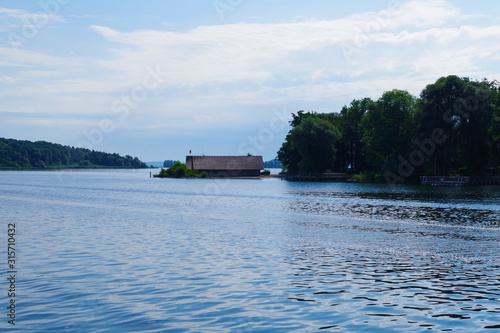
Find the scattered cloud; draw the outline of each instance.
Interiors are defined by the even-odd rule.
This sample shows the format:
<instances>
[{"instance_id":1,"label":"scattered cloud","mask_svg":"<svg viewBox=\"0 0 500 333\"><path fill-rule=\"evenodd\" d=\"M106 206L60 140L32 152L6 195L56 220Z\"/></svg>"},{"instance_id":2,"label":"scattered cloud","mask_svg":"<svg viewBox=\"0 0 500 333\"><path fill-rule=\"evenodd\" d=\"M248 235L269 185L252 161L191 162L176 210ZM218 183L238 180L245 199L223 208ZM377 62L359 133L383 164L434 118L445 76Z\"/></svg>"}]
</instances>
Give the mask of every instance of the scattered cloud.
<instances>
[{"instance_id":1,"label":"scattered cloud","mask_svg":"<svg viewBox=\"0 0 500 333\"><path fill-rule=\"evenodd\" d=\"M28 70L20 72L20 75L31 78L50 78L61 77L65 76L65 73L59 71L41 70Z\"/></svg>"},{"instance_id":2,"label":"scattered cloud","mask_svg":"<svg viewBox=\"0 0 500 333\"><path fill-rule=\"evenodd\" d=\"M273 107L287 107L292 112L302 109L324 112L338 111L355 98L371 97L377 99L384 91L404 88L416 96L428 84L443 76L452 74L494 79L500 72L494 63L500 59L500 27L492 17L490 22L485 14L467 14L450 0L397 1L379 11L366 12L330 20L305 17L286 20L280 18L280 23L237 23L193 26L189 31L172 28L178 24L165 21L148 25L148 29L130 28L105 15L67 15L71 17L94 19L91 28L78 26L78 31L88 37L87 44L100 49L85 56L68 46L64 53L57 48L40 47L45 35L40 33L32 43L13 52L8 43L0 44L0 96L9 114L19 116L17 125L79 129L91 127L102 118L111 119L125 138L127 133L155 135L191 132L201 135L229 129L251 132L251 127L269 119ZM0 8L0 19L5 18L5 24L34 22L35 14L25 10ZM147 68L154 68L162 79L156 88L147 92L147 97L125 103L132 94L141 94L141 84L148 73ZM128 110L127 117L115 112L116 101ZM43 18L50 22L66 22L62 16L50 15Z\"/></svg>"},{"instance_id":3,"label":"scattered cloud","mask_svg":"<svg viewBox=\"0 0 500 333\"><path fill-rule=\"evenodd\" d=\"M118 92L140 80L146 66L160 66L165 78L162 90L179 89L197 94L199 98L227 94L237 96L236 103L285 103L291 100L311 101L324 99L323 93L340 97L338 86L346 87L344 81L351 80L360 94L359 85L368 78L384 77L380 73L407 76L425 72L427 78L435 78L446 70L452 73L482 69L478 59L486 54L495 55L499 48L491 41L500 38L500 26L482 27L468 26L444 27L445 23L459 19L463 16L460 10L445 0L406 1L378 12L370 12L333 20L310 20L280 24L243 23L197 27L187 32L144 30L124 32L105 26L91 26L94 30L108 41L112 57L108 59L94 59L64 58L31 51L23 51L14 55L9 48L0 48L0 54L6 66L29 67L17 72L17 77L54 80L43 86L22 87L9 93L16 94L29 91L33 94L112 92ZM68 72L83 72L88 65L105 70L100 80L68 78ZM19 18L31 14L22 10L10 10L3 8L0 13ZM341 48L343 44L353 45L355 51L348 60ZM225 92L217 92L218 87L224 87ZM356 39L360 36L365 39L361 42Z\"/></svg>"},{"instance_id":4,"label":"scattered cloud","mask_svg":"<svg viewBox=\"0 0 500 333\"><path fill-rule=\"evenodd\" d=\"M92 121L87 121L79 119L56 118L40 117L31 117L29 118L15 118L10 121L13 124L23 125L28 126L43 127L52 129L63 128L77 129L98 127L99 123Z\"/></svg>"},{"instance_id":5,"label":"scattered cloud","mask_svg":"<svg viewBox=\"0 0 500 333\"><path fill-rule=\"evenodd\" d=\"M394 27L414 26L418 28L426 28L440 26L450 21L459 19L461 15L461 10L453 5L451 2L443 0L429 0L425 1L410 1L402 3L399 8L395 9L391 25Z\"/></svg>"},{"instance_id":6,"label":"scattered cloud","mask_svg":"<svg viewBox=\"0 0 500 333\"><path fill-rule=\"evenodd\" d=\"M0 78L0 82L3 83L15 83L15 79L9 76L5 76L5 75L1 77Z\"/></svg>"},{"instance_id":7,"label":"scattered cloud","mask_svg":"<svg viewBox=\"0 0 500 333\"><path fill-rule=\"evenodd\" d=\"M25 10L17 9L0 8L0 14L8 17L16 19L21 20L30 24L36 25L45 24L52 22L56 22L63 23L67 21L64 18L58 15L45 13L41 11L37 13L31 13Z\"/></svg>"},{"instance_id":8,"label":"scattered cloud","mask_svg":"<svg viewBox=\"0 0 500 333\"><path fill-rule=\"evenodd\" d=\"M99 62L104 67L132 75L141 63L159 63L168 75L168 84L172 86L196 87L234 82L252 82L265 90L266 85L280 86L267 91L281 90L281 94L268 94L266 99L261 92L259 98L251 98L252 93L247 91L240 95L248 96L247 100L274 102L277 96L283 96L282 101L304 97L305 101L325 97L315 93L305 95L295 92L300 89L310 90L319 85L317 81L330 80L337 83L342 78L364 77L380 71L402 75L418 71L426 71L429 78L435 78L446 68L451 73L481 68L477 61L478 47L500 37L500 26L482 28L470 26L444 27L447 22L461 19L462 11L445 0L406 1L399 6L377 12L367 13L329 21L310 20L298 22L273 24L244 23L210 26L201 26L185 33L147 30L128 32L120 32L109 27L97 26L91 27L113 44L114 59ZM341 51L341 45L350 43L357 50L350 60ZM442 52L444 42L453 52ZM410 49L412 53L400 51L402 47ZM356 37L361 35L364 41L358 43ZM308 89L301 86L303 82L310 84ZM489 46L492 52L499 48ZM427 61L430 56L433 61Z\"/></svg>"}]
</instances>

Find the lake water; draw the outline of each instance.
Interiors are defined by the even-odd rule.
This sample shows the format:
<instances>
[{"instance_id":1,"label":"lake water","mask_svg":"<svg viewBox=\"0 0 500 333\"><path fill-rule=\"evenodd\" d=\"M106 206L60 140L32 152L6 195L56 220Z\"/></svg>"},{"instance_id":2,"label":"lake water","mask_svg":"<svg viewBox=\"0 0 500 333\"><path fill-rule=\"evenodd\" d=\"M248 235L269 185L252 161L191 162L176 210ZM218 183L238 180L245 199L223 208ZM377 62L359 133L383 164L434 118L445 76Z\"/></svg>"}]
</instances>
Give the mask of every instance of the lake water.
<instances>
[{"instance_id":1,"label":"lake water","mask_svg":"<svg viewBox=\"0 0 500 333\"><path fill-rule=\"evenodd\" d=\"M471 332L500 331L500 187L464 188L439 188L331 183L296 183L272 179L253 180L173 179L149 179L150 170L31 172L0 172L0 190L2 262L6 262L7 224L16 223L16 328L21 332L408 332L436 331ZM7 267L2 265L1 279L2 309L0 329L12 329L7 322Z\"/></svg>"}]
</instances>

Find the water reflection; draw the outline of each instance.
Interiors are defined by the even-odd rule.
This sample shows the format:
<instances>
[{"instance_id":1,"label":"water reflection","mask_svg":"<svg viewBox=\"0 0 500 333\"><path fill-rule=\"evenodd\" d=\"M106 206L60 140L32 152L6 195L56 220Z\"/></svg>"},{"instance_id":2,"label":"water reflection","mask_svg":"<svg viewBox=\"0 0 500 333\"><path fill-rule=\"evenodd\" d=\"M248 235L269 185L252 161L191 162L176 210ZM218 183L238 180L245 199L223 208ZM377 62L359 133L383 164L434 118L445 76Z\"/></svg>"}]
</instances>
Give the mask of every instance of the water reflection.
<instances>
[{"instance_id":1,"label":"water reflection","mask_svg":"<svg viewBox=\"0 0 500 333\"><path fill-rule=\"evenodd\" d=\"M386 326L386 331L397 331L398 324L406 331L418 331L424 328L432 328L443 331L448 330L457 331L457 326L463 326L467 332L490 328L498 328L498 323L493 320L500 311L500 282L498 274L499 265L490 267L475 263L467 263L457 257L434 256L408 252L397 253L365 247L340 246L329 248L316 248L310 245L291 249L285 261L293 268L293 274L289 277L293 292L289 298L302 303L308 302L320 307L322 311L330 313L333 325L329 328L340 327L340 331L358 331ZM468 323L457 324L458 319ZM388 319L391 323L391 330L387 326ZM364 318L362 322L355 319Z\"/></svg>"},{"instance_id":2,"label":"water reflection","mask_svg":"<svg viewBox=\"0 0 500 333\"><path fill-rule=\"evenodd\" d=\"M59 183L52 173L0 173L0 197L5 221L19 222L22 272L20 307L23 331L56 332L125 331L174 332L313 332L319 330L337 332L420 332L424 330L477 332L498 327L499 297L499 188L469 189L443 189L355 184L304 184L283 182L278 179L256 181L234 180L158 180L149 178L149 169L144 174L103 172L70 172Z\"/></svg>"},{"instance_id":3,"label":"water reflection","mask_svg":"<svg viewBox=\"0 0 500 333\"><path fill-rule=\"evenodd\" d=\"M420 187L414 190L410 187L406 187L399 191L381 191L380 186L372 191L351 192L345 191L301 191L289 192L296 200L290 201L289 210L297 212L303 212L308 214L339 215L352 218L368 218L392 220L405 220L420 223L481 228L500 228L500 191L496 188L478 188L466 189L460 188L440 189Z\"/></svg>"},{"instance_id":4,"label":"water reflection","mask_svg":"<svg viewBox=\"0 0 500 333\"><path fill-rule=\"evenodd\" d=\"M343 332L374 331L387 332L432 330L469 332L500 328L499 322L495 319L500 311L500 283L498 254L500 238L500 192L498 188L461 188L443 189L415 187L394 188L377 186L337 186L333 184L308 185L297 184L288 193L291 198L286 209L294 215L288 219L290 242L285 261L291 268L289 282L291 287L289 298L300 304L309 304L329 314L330 323L317 328Z\"/></svg>"},{"instance_id":5,"label":"water reflection","mask_svg":"<svg viewBox=\"0 0 500 333\"><path fill-rule=\"evenodd\" d=\"M434 187L412 186L391 186L368 184L341 184L323 183L321 184L315 183L306 185L300 184L295 187L296 191L289 191L290 194L302 197L320 197L343 198L354 198L374 200L382 200L408 202L421 202L444 203L448 204L455 203L476 203L498 205L500 198L500 188L492 186L476 187Z\"/></svg>"}]
</instances>

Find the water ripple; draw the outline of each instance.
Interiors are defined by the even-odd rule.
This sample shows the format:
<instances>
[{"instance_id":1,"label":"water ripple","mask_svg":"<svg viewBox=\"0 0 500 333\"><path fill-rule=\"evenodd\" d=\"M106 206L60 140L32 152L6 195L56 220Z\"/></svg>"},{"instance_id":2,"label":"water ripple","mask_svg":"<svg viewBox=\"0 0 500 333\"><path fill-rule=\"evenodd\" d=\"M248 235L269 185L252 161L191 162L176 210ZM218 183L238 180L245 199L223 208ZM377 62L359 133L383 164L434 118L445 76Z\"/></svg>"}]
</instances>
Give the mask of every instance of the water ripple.
<instances>
[{"instance_id":1,"label":"water ripple","mask_svg":"<svg viewBox=\"0 0 500 333\"><path fill-rule=\"evenodd\" d=\"M434 189L403 186L394 188L362 184L311 184L282 182L276 179L261 181L229 180L150 180L148 170L140 171L67 172L60 178L54 173L32 172L0 173L0 200L4 221L16 221L19 229L19 328L28 332L240 332L408 332L435 331L476 332L499 329L500 298L499 263L500 220L499 191L494 188L472 189ZM5 280L7 274L3 270L0 279Z\"/></svg>"}]
</instances>

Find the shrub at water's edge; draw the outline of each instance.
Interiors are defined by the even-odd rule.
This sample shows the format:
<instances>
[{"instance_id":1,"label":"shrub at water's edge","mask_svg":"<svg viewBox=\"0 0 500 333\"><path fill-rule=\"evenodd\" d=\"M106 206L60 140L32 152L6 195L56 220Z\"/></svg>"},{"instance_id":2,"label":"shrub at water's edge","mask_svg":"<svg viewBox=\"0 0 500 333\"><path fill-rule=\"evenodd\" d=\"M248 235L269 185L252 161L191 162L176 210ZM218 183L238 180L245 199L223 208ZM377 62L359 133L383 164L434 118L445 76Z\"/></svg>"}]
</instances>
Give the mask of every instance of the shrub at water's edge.
<instances>
[{"instance_id":1,"label":"shrub at water's edge","mask_svg":"<svg viewBox=\"0 0 500 333\"><path fill-rule=\"evenodd\" d=\"M385 179L383 175L372 172L362 172L364 173L356 174L352 175L352 180L357 182L368 183L381 183L385 182Z\"/></svg>"},{"instance_id":2,"label":"shrub at water's edge","mask_svg":"<svg viewBox=\"0 0 500 333\"><path fill-rule=\"evenodd\" d=\"M182 163L178 162L171 167L167 169L162 168L159 174L154 175L154 177L159 178L208 178L208 172L204 171L200 173L196 170L188 170L186 165Z\"/></svg>"}]
</instances>

